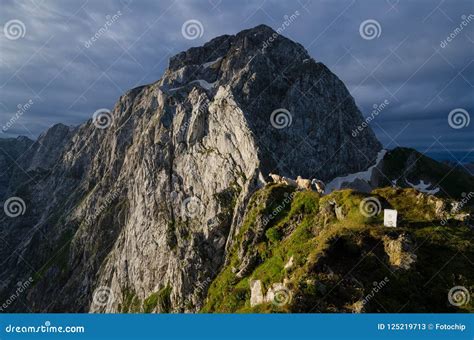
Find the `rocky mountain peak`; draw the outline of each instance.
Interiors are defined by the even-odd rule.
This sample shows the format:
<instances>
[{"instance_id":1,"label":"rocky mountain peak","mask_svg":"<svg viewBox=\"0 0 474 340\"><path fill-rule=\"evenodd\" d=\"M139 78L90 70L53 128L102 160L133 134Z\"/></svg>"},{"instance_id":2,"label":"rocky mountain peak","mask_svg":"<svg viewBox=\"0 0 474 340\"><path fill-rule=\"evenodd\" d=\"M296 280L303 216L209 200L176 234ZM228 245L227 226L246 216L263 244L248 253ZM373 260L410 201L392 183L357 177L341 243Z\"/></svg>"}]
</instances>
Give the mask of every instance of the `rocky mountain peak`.
<instances>
[{"instance_id":1,"label":"rocky mountain peak","mask_svg":"<svg viewBox=\"0 0 474 340\"><path fill-rule=\"evenodd\" d=\"M269 171L293 178L300 176L325 180L366 169L373 164L381 147L369 126L355 138L350 133L362 120L362 115L344 84L327 67L311 58L302 46L262 25L236 34L218 37L200 47L192 48L173 57L162 78L155 83L130 90L120 98L110 114L109 124L101 130L89 121L74 129L59 125L52 128L38 140L23 158L29 173L13 182L7 173L0 180L9 187L1 194L22 197L28 208L26 214L14 219L0 218L8 248L0 249L0 256L7 259L0 271L0 275L12 287L26 275L34 275L37 282L28 295L32 310L58 311L129 312L135 306L156 295L166 295L166 304L153 306L152 311L198 311L201 307L209 284L222 267L242 225L244 212L253 193L264 184ZM104 288L115 298L106 304L97 304L93 297Z\"/></svg>"},{"instance_id":2,"label":"rocky mountain peak","mask_svg":"<svg viewBox=\"0 0 474 340\"><path fill-rule=\"evenodd\" d=\"M218 37L200 47L192 48L171 58L169 68L158 83L161 91L174 102L199 102L198 97L203 94L205 106L214 100L219 89L223 88L240 109L243 117L256 143L263 172L276 171L287 176L319 177L328 180L342 174L352 173L366 168L373 163L381 146L370 128L365 129L356 139L350 135L350 130L359 125L363 118L352 97L342 82L323 64L312 59L302 46L280 35L268 26L261 25L236 34ZM324 165L330 157L337 167ZM271 119L280 119L284 126Z\"/></svg>"},{"instance_id":3,"label":"rocky mountain peak","mask_svg":"<svg viewBox=\"0 0 474 340\"><path fill-rule=\"evenodd\" d=\"M21 135L17 137L16 140L19 143L24 143L29 144L33 143L33 140L32 140L26 136Z\"/></svg>"},{"instance_id":4,"label":"rocky mountain peak","mask_svg":"<svg viewBox=\"0 0 474 340\"><path fill-rule=\"evenodd\" d=\"M38 137L38 141L48 142L52 139L63 139L65 135L69 133L74 130L74 127L65 125L66 124L58 123L52 126L43 133Z\"/></svg>"}]
</instances>

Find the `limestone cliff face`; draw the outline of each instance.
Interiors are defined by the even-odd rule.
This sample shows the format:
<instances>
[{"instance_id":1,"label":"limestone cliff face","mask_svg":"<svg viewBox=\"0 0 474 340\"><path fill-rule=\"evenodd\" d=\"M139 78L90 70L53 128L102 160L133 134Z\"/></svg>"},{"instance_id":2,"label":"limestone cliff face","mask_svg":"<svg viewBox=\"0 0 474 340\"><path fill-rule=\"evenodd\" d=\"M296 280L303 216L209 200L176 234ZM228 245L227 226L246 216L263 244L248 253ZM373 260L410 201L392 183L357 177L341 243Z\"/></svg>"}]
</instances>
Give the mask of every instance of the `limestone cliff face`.
<instances>
[{"instance_id":1,"label":"limestone cliff face","mask_svg":"<svg viewBox=\"0 0 474 340\"><path fill-rule=\"evenodd\" d=\"M0 254L4 262L0 269L0 298L9 296L18 282L33 277L34 285L11 305L9 311L116 312L148 311L153 312L193 312L201 308L208 286L220 270L226 258L226 252L240 226L248 198L263 182L270 171L291 177L316 177L326 180L365 169L372 164L381 147L369 127L353 140L350 131L362 121L362 116L343 83L322 64L313 60L300 45L280 36L267 48L262 49L264 42L275 32L265 26L259 26L236 35L218 37L201 47L193 48L171 58L169 68L158 82L131 90L121 97L111 112L103 117L105 126L91 120L76 128L55 125L35 143L27 142L22 150L25 155L19 164L11 164L0 157L0 165L22 175L11 182L12 173L0 176L1 183L9 183L1 190L3 202L13 195L25 201L26 213L14 218L1 214L0 221L3 244Z\"/></svg>"}]
</instances>

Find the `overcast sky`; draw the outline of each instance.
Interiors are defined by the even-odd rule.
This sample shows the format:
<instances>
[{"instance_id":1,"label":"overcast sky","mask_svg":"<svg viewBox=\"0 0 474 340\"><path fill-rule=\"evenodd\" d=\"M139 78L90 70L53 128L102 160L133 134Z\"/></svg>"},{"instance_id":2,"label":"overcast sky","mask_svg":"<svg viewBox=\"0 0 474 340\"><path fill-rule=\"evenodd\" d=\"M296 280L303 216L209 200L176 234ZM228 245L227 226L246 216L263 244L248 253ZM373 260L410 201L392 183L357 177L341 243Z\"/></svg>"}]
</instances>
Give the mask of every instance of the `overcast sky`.
<instances>
[{"instance_id":1,"label":"overcast sky","mask_svg":"<svg viewBox=\"0 0 474 340\"><path fill-rule=\"evenodd\" d=\"M128 89L158 80L167 66L170 56L223 34L232 34L263 23L276 29L282 25L286 16L299 13L282 34L302 44L314 59L327 65L347 86L364 115L369 116L374 106L388 100L388 104L370 124L385 147L410 146L437 158L474 161L474 122L466 123L474 113L474 1L419 1L388 0L342 1L327 0L273 1L268 0L246 1L207 0L195 1L146 1L130 0L80 1L1 0L0 26L0 137L28 136L33 138L55 123L80 125L99 108L112 108L118 97ZM189 20L198 20L202 25L202 36L187 40L182 33L182 25ZM365 20L372 20L374 31L359 30ZM16 114L19 105L26 105L25 113ZM455 118L449 125L448 115L452 110ZM453 38L442 44L448 36ZM100 30L106 24L107 31ZM99 38L89 41L95 35Z\"/></svg>"}]
</instances>

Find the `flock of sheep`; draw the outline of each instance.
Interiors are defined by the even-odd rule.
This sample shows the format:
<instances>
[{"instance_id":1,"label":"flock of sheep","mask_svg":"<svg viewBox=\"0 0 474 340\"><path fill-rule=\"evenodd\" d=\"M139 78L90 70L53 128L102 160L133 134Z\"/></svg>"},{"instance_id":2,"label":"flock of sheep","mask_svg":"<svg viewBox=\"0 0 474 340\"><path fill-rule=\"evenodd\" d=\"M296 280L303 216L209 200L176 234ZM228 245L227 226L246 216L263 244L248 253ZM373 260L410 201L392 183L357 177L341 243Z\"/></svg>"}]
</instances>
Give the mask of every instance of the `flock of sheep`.
<instances>
[{"instance_id":1,"label":"flock of sheep","mask_svg":"<svg viewBox=\"0 0 474 340\"><path fill-rule=\"evenodd\" d=\"M311 179L305 179L299 176L295 180L282 176L275 174L270 173L269 175L272 179L274 183L279 183L291 186L301 190L313 190L313 186L319 194L324 194L325 188L325 184L321 180L315 179L309 180Z\"/></svg>"}]
</instances>

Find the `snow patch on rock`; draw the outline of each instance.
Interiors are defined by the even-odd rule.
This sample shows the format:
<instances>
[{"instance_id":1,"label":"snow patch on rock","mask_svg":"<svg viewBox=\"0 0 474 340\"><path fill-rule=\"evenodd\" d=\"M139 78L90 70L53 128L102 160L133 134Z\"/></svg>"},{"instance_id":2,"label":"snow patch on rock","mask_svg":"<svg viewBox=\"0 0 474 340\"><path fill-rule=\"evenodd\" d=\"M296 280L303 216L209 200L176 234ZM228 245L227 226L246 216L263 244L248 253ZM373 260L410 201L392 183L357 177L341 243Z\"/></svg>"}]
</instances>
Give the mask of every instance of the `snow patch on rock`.
<instances>
[{"instance_id":1,"label":"snow patch on rock","mask_svg":"<svg viewBox=\"0 0 474 340\"><path fill-rule=\"evenodd\" d=\"M202 79L198 79L191 82L191 84L196 82L203 88L207 90L211 90L215 85L218 82L210 83Z\"/></svg>"},{"instance_id":2,"label":"snow patch on rock","mask_svg":"<svg viewBox=\"0 0 474 340\"><path fill-rule=\"evenodd\" d=\"M388 150L382 149L378 154L376 159L375 164L368 168L367 170L347 175L348 176L337 177L332 180L326 187L326 193L330 193L333 191L341 189L344 183L351 183L357 180L363 180L369 183L372 176L373 170L377 167L384 157L387 151Z\"/></svg>"},{"instance_id":3,"label":"snow patch on rock","mask_svg":"<svg viewBox=\"0 0 474 340\"><path fill-rule=\"evenodd\" d=\"M408 184L413 188L421 192L433 195L440 191L439 187L437 187L433 189L428 189L431 185L431 183L426 183L422 180L420 180L420 183L416 185L406 180L407 184Z\"/></svg>"},{"instance_id":4,"label":"snow patch on rock","mask_svg":"<svg viewBox=\"0 0 474 340\"><path fill-rule=\"evenodd\" d=\"M185 85L178 87L169 89L168 91L176 91L184 87L189 84L197 83L203 88L207 90L212 90L210 89L214 88L217 83L217 81L212 83L206 82L208 81L201 79L197 79L199 80L194 80Z\"/></svg>"},{"instance_id":5,"label":"snow patch on rock","mask_svg":"<svg viewBox=\"0 0 474 340\"><path fill-rule=\"evenodd\" d=\"M208 62L207 62L203 64L202 65L203 68L207 68L218 62L223 58L221 57L218 58L212 61Z\"/></svg>"}]
</instances>

